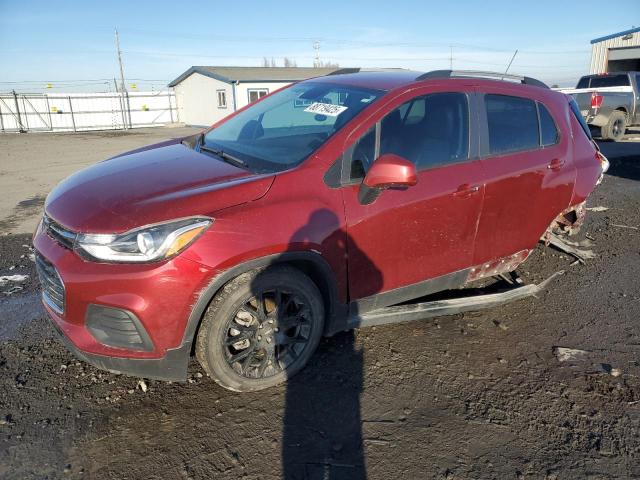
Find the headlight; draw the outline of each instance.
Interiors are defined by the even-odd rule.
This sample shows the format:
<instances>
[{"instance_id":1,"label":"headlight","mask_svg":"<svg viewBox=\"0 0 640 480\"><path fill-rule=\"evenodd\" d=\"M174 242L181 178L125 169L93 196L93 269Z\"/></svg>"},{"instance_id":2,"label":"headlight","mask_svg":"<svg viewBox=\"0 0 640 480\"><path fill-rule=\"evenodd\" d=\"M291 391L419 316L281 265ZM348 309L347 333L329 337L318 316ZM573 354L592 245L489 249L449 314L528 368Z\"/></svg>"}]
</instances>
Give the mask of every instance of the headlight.
<instances>
[{"instance_id":1,"label":"headlight","mask_svg":"<svg viewBox=\"0 0 640 480\"><path fill-rule=\"evenodd\" d=\"M189 245L212 224L212 219L197 217L168 222L139 228L122 234L78 234L76 241L76 245L82 254L87 254L93 259L111 262L147 262L156 261L168 258L177 254Z\"/></svg>"}]
</instances>

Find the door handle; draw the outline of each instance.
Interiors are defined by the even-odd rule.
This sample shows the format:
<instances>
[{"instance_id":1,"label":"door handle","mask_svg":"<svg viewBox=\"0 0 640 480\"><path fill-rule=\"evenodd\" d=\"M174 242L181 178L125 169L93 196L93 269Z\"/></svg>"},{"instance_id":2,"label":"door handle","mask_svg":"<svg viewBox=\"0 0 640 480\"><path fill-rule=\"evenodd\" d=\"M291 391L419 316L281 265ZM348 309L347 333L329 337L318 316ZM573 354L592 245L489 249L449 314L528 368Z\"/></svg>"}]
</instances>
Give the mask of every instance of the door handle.
<instances>
[{"instance_id":1,"label":"door handle","mask_svg":"<svg viewBox=\"0 0 640 480\"><path fill-rule=\"evenodd\" d=\"M565 161L562 159L553 159L547 166L548 169L553 170L558 170L564 165Z\"/></svg>"},{"instance_id":2,"label":"door handle","mask_svg":"<svg viewBox=\"0 0 640 480\"><path fill-rule=\"evenodd\" d=\"M454 196L459 197L467 197L476 193L480 190L480 185L473 185L467 183L460 185L457 189L453 194Z\"/></svg>"}]
</instances>

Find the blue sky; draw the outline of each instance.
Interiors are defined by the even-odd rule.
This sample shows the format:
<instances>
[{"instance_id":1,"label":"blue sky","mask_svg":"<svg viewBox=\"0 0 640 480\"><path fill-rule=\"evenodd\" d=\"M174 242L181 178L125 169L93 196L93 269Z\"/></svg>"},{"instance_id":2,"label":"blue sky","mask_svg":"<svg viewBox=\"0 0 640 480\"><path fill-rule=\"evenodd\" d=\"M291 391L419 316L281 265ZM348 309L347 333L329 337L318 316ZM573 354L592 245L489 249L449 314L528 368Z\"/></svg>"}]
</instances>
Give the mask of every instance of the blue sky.
<instances>
[{"instance_id":1,"label":"blue sky","mask_svg":"<svg viewBox=\"0 0 640 480\"><path fill-rule=\"evenodd\" d=\"M52 1L0 0L0 90L40 91L49 82L56 91L104 91L109 89L118 71L114 42L114 26L120 31L127 83L137 83L138 89L160 88L192 65L260 65L262 57L275 58L280 65L284 56L295 60L298 66L311 66L314 58L313 42L319 40L321 60L337 62L340 66L403 67L424 71L449 67L451 51L455 68L503 71L516 48L519 52L511 68L512 72L534 76L551 83L571 86L589 67L591 39L640 25L640 0L617 0L614 7L601 0L519 2L514 0L476 1L464 0L432 2L425 0L387 2L334 0L310 1L163 1Z\"/></svg>"}]
</instances>

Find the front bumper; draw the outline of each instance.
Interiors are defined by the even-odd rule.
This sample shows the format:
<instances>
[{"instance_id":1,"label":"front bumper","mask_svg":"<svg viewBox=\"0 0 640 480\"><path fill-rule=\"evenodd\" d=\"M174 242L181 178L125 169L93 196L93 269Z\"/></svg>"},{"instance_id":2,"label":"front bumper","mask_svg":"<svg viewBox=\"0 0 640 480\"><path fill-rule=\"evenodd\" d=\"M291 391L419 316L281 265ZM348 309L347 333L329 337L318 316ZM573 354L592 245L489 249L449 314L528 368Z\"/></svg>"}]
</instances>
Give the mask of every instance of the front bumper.
<instances>
[{"instance_id":1,"label":"front bumper","mask_svg":"<svg viewBox=\"0 0 640 480\"><path fill-rule=\"evenodd\" d=\"M43 301L45 308L67 347L79 358L99 368L118 373L167 380L185 380L192 339L185 337L185 330L193 306L213 275L213 271L181 255L164 262L152 264L112 264L92 262L83 259L74 252L56 241L39 227L33 240L36 252L52 265L58 273L64 288L64 307L56 309L48 301ZM115 312L129 312L136 323L136 329L144 338L144 345L127 345L125 340L120 343L108 340L107 317L102 319L102 323L92 324L90 312L94 306L111 308ZM118 324L118 318L114 318L113 331L120 331L120 339L135 337L135 332L127 331L125 322Z\"/></svg>"},{"instance_id":2,"label":"front bumper","mask_svg":"<svg viewBox=\"0 0 640 480\"><path fill-rule=\"evenodd\" d=\"M114 373L151 379L170 381L186 381L191 349L191 342L187 342L178 348L166 350L164 358L155 359L111 357L89 353L81 350L73 344L71 340L64 334L51 315L50 316L54 328L63 344L79 359L94 366L94 367Z\"/></svg>"}]
</instances>

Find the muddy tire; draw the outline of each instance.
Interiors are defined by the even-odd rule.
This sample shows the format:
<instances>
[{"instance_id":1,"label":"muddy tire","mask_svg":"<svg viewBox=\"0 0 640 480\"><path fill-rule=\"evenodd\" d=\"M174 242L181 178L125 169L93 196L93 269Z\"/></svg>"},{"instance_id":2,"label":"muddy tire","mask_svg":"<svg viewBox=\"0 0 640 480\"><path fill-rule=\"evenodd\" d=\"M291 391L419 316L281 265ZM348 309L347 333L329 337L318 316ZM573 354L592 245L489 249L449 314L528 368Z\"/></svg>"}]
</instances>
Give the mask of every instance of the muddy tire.
<instances>
[{"instance_id":1,"label":"muddy tire","mask_svg":"<svg viewBox=\"0 0 640 480\"><path fill-rule=\"evenodd\" d=\"M617 142L621 141L624 137L626 131L626 127L627 117L625 113L616 109L610 116L608 124L601 128L601 135L603 139L608 139Z\"/></svg>"},{"instance_id":2,"label":"muddy tire","mask_svg":"<svg viewBox=\"0 0 640 480\"><path fill-rule=\"evenodd\" d=\"M196 341L196 356L205 370L218 384L227 389L240 392L256 391L277 385L284 382L303 368L316 349L322 336L324 324L324 308L321 294L314 282L299 270L289 266L276 266L243 274L226 284L216 295L205 313Z\"/></svg>"}]
</instances>

